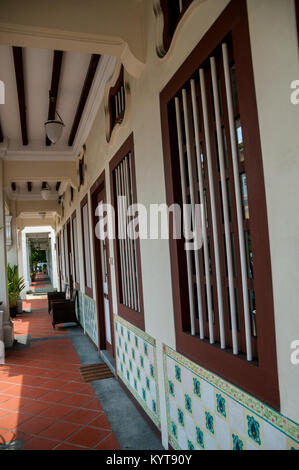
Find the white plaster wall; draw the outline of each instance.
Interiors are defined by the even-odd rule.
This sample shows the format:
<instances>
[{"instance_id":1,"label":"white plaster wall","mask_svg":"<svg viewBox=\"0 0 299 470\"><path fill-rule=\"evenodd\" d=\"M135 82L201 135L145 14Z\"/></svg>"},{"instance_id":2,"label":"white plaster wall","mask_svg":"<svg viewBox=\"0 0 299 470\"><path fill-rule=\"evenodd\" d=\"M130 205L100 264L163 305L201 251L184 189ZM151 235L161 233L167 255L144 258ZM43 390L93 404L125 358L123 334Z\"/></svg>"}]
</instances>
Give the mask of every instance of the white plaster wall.
<instances>
[{"instance_id":1,"label":"white plaster wall","mask_svg":"<svg viewBox=\"0 0 299 470\"><path fill-rule=\"evenodd\" d=\"M298 156L298 120L299 107L290 104L290 82L299 78L298 53L293 0L248 0L250 27L264 166L268 209L273 276L279 376L282 408L282 413L294 420L299 420L299 412L297 402L299 383L299 366L290 365L290 342L299 335L298 311L299 297L299 272L297 268L299 261L298 243L299 225L296 192L299 171ZM174 40L169 54L163 59L158 58L155 51L155 19L150 1L146 2L145 22L147 42L146 67L138 81L126 75L131 91L131 104L129 113L109 144L106 142L104 108L102 104L87 141L86 161L87 167L86 182L71 207L66 203L63 224L77 207L79 257L80 261L80 282L82 291L84 278L80 214L80 202L102 171L106 169L106 189L108 203L110 198L109 162L126 138L134 131L136 176L138 202L147 205L166 202L160 118L159 93L230 1L227 0L208 0L194 8L191 16L185 20ZM167 446L167 435L162 354L162 342L175 349L175 341L169 249L168 241L141 241L141 260L146 332L156 339L163 443ZM114 314L117 309L114 268L111 264ZM113 242L110 242L110 255L113 259Z\"/></svg>"},{"instance_id":2,"label":"white plaster wall","mask_svg":"<svg viewBox=\"0 0 299 470\"><path fill-rule=\"evenodd\" d=\"M282 413L299 423L299 408L298 404L299 388L299 366L292 365L290 361L290 345L292 341L299 338L299 268L299 228L298 205L299 156L299 105L291 104L290 99L291 92L290 83L299 78L299 51L295 20L294 0L248 0L249 21L252 46L252 51L260 128L267 202L272 268L279 381Z\"/></svg>"}]
</instances>

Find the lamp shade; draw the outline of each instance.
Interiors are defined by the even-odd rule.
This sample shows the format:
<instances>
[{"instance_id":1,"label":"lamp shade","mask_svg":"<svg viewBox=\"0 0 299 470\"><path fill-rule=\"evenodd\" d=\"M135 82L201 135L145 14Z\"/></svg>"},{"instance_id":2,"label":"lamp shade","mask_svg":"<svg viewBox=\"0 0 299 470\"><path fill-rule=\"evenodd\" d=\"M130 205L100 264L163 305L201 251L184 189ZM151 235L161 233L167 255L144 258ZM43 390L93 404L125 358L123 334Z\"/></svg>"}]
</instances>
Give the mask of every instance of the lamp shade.
<instances>
[{"instance_id":1,"label":"lamp shade","mask_svg":"<svg viewBox=\"0 0 299 470\"><path fill-rule=\"evenodd\" d=\"M41 195L44 200L48 200L51 194L51 192L49 188L43 188L41 191Z\"/></svg>"},{"instance_id":2,"label":"lamp shade","mask_svg":"<svg viewBox=\"0 0 299 470\"><path fill-rule=\"evenodd\" d=\"M62 121L54 120L48 120L45 124L45 128L46 134L50 141L55 144L60 138L62 134L62 132L64 125Z\"/></svg>"}]
</instances>

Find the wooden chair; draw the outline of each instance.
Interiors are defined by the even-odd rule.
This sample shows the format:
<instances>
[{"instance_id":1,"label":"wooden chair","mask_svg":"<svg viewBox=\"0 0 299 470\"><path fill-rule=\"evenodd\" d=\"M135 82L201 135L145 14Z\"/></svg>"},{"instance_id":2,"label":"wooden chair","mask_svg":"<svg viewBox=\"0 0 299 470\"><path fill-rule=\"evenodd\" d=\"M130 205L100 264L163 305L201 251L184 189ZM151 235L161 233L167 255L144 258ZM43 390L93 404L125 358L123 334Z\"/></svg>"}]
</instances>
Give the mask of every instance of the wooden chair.
<instances>
[{"instance_id":1,"label":"wooden chair","mask_svg":"<svg viewBox=\"0 0 299 470\"><path fill-rule=\"evenodd\" d=\"M50 315L51 307L51 302L53 301L62 300L66 300L66 292L49 292L47 293L48 301L48 312Z\"/></svg>"},{"instance_id":2,"label":"wooden chair","mask_svg":"<svg viewBox=\"0 0 299 470\"><path fill-rule=\"evenodd\" d=\"M54 329L56 324L65 323L76 323L78 326L80 323L76 316L76 308L77 290L74 289L73 294L71 299L59 299L51 301L51 308L50 313L52 317L52 325Z\"/></svg>"}]
</instances>

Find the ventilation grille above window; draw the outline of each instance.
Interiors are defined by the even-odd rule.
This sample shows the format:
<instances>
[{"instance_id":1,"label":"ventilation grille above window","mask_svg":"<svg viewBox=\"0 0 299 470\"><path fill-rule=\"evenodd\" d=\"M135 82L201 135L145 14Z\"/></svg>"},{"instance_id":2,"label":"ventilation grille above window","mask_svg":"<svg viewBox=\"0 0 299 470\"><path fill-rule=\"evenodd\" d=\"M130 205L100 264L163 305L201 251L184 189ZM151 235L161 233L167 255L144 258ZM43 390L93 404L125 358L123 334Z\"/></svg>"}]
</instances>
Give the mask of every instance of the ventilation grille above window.
<instances>
[{"instance_id":1,"label":"ventilation grille above window","mask_svg":"<svg viewBox=\"0 0 299 470\"><path fill-rule=\"evenodd\" d=\"M169 49L174 35L178 25L185 13L189 7L195 0L154 0L154 12L156 17L157 23L157 42L156 47L157 53L159 57L164 57L167 53Z\"/></svg>"}]
</instances>

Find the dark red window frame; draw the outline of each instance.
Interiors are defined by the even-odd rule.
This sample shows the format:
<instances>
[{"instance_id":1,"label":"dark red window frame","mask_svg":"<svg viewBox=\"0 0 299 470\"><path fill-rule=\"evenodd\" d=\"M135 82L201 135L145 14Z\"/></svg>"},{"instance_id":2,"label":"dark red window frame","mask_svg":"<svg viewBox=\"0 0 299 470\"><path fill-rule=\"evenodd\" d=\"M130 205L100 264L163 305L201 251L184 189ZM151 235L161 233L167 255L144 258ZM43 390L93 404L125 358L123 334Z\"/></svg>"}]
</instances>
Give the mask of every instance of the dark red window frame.
<instances>
[{"instance_id":1,"label":"dark red window frame","mask_svg":"<svg viewBox=\"0 0 299 470\"><path fill-rule=\"evenodd\" d=\"M140 311L138 312L134 311L121 303L121 276L120 255L119 244L116 236L114 241L115 263L116 282L117 292L118 314L131 323L143 330L145 329L144 318L143 291L142 284L141 259L140 254L140 241L137 237L136 244L137 267L138 277L139 291ZM134 143L133 134L132 133L117 152L110 162L110 176L111 198L112 204L115 210L115 233L117 236L118 230L117 203L115 175L114 171L125 157L130 153L131 155L132 183L133 203L137 203L136 177L135 170Z\"/></svg>"},{"instance_id":2,"label":"dark red window frame","mask_svg":"<svg viewBox=\"0 0 299 470\"><path fill-rule=\"evenodd\" d=\"M67 227L67 222L66 222L63 227L63 243L64 263L64 280L66 284L69 284L70 270L70 268L68 260L68 246ZM68 274L67 271L67 265L68 267Z\"/></svg>"},{"instance_id":3,"label":"dark red window frame","mask_svg":"<svg viewBox=\"0 0 299 470\"><path fill-rule=\"evenodd\" d=\"M164 55L168 52L174 35L178 25L183 17L185 13L193 1L194 0L183 0L183 8L181 13L179 7L179 0L160 0L160 6L162 11L163 17L164 26L163 31L163 43Z\"/></svg>"},{"instance_id":4,"label":"dark red window frame","mask_svg":"<svg viewBox=\"0 0 299 470\"><path fill-rule=\"evenodd\" d=\"M63 276L62 269L61 250L61 232L59 232L56 237L57 247L58 270L59 286L60 291L62 287L61 285L62 277Z\"/></svg>"},{"instance_id":5,"label":"dark red window frame","mask_svg":"<svg viewBox=\"0 0 299 470\"><path fill-rule=\"evenodd\" d=\"M80 283L78 278L77 280L76 269L76 263L79 262L77 258L78 256L78 221L77 212L76 210L72 213L71 218L71 223L72 243L72 253L74 269L74 275L73 273L74 281L75 289L80 290ZM74 231L73 226L73 221L76 217L77 238L77 242L76 247L75 249Z\"/></svg>"},{"instance_id":6,"label":"dark red window frame","mask_svg":"<svg viewBox=\"0 0 299 470\"><path fill-rule=\"evenodd\" d=\"M299 41L299 0L295 0L295 4L296 16L297 29L298 39L298 43Z\"/></svg>"},{"instance_id":7,"label":"dark red window frame","mask_svg":"<svg viewBox=\"0 0 299 470\"><path fill-rule=\"evenodd\" d=\"M188 303L185 293L186 272L186 264L180 240L173 240L170 233L170 247L176 339L176 347L179 352L268 404L279 411L280 405L277 369L273 297L271 265L266 202L261 149L252 61L246 0L232 0L160 94L161 114L166 189L168 206L179 201L178 190L180 182L175 159L177 152L177 145L172 137L176 125L172 102L177 93L197 71L230 34L233 41L233 48L236 67L240 111L242 120L245 155L250 155L251 164L246 167L249 203L251 214L250 221L254 259L254 268L256 292L257 317L256 321L258 334L257 342L259 362L248 362L242 355L233 356L229 350L221 350L219 345L212 345L207 341L191 335L187 326L186 312Z\"/></svg>"},{"instance_id":8,"label":"dark red window frame","mask_svg":"<svg viewBox=\"0 0 299 470\"><path fill-rule=\"evenodd\" d=\"M125 67L121 66L120 72L117 80L114 86L110 88L108 99L108 105L110 121L109 138L110 139L113 130L116 124L121 124L124 118L126 103L125 87L124 80L124 68ZM115 96L120 92L123 87L124 109L117 115L116 111L115 100Z\"/></svg>"},{"instance_id":9,"label":"dark red window frame","mask_svg":"<svg viewBox=\"0 0 299 470\"><path fill-rule=\"evenodd\" d=\"M93 291L92 287L87 286L87 283L86 278L87 280L86 271L86 260L85 245L84 241L85 241L83 218L83 207L87 204L88 224L87 230L88 234L88 240L90 255L90 269L91 283L92 281L92 269L91 262L92 264L91 251L89 234L90 232L89 220L89 216L88 207L89 209L88 200L88 195L86 194L84 198L82 200L80 204L81 212L81 222L82 244L83 257L84 271L84 282L85 294L90 297L93 298Z\"/></svg>"}]
</instances>

